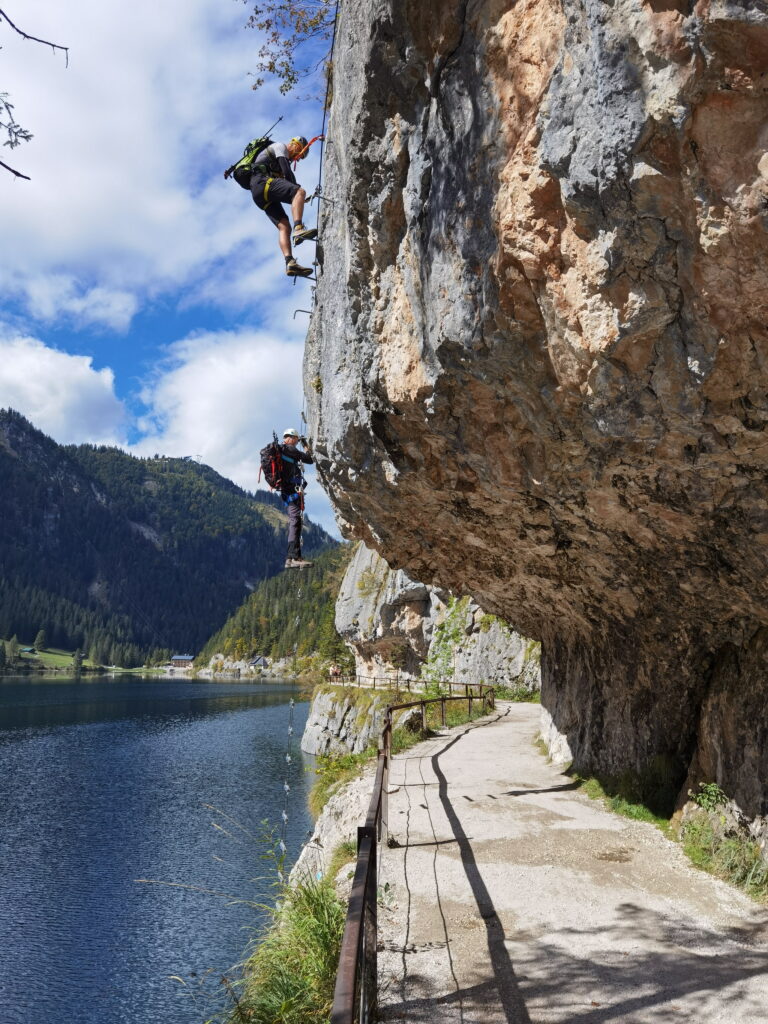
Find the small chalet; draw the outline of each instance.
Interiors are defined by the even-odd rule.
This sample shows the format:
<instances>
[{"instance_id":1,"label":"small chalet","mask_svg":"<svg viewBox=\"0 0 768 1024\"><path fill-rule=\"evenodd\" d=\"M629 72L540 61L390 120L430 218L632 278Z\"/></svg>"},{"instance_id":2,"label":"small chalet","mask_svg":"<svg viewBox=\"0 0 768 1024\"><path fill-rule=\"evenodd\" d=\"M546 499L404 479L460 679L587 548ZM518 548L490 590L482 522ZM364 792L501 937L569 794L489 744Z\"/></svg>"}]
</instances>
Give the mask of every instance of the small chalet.
<instances>
[{"instance_id":1,"label":"small chalet","mask_svg":"<svg viewBox=\"0 0 768 1024\"><path fill-rule=\"evenodd\" d=\"M174 668L182 668L191 667L194 660L194 655L184 654L182 655L173 655L170 660L170 666Z\"/></svg>"}]
</instances>

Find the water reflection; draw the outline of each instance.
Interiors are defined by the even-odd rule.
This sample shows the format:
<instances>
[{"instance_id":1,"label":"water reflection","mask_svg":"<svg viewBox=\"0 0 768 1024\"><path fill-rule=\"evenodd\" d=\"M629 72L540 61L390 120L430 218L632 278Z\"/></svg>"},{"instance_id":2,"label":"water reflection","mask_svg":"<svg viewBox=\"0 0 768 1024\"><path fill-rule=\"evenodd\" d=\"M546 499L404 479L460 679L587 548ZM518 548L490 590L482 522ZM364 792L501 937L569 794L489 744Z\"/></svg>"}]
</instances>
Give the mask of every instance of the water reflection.
<instances>
[{"instance_id":1,"label":"water reflection","mask_svg":"<svg viewBox=\"0 0 768 1024\"><path fill-rule=\"evenodd\" d=\"M221 684L204 681L167 681L163 679L138 677L127 679L108 676L88 677L79 678L33 679L26 677L0 678L0 730L33 727L44 727L142 717L161 718L167 715L209 716L238 710L282 704L286 702L286 684Z\"/></svg>"},{"instance_id":2,"label":"water reflection","mask_svg":"<svg viewBox=\"0 0 768 1024\"><path fill-rule=\"evenodd\" d=\"M269 898L271 879L264 879L263 845L257 841L262 819L279 820L286 774L292 788L288 843L295 854L310 824L304 805L308 779L296 744L294 762L285 762L290 688L275 686L87 678L80 681L4 680L0 685L0 801L3 841L0 850L0 997L3 1024L38 1024L42 1020L63 1020L70 1024L133 1024L162 1021L166 1024L201 1024L221 994L220 979L244 949L250 928L258 925L261 917L253 904ZM299 703L294 724L299 737L308 707ZM142 877L189 887L136 883ZM214 805L229 817L214 813L206 805Z\"/></svg>"}]
</instances>

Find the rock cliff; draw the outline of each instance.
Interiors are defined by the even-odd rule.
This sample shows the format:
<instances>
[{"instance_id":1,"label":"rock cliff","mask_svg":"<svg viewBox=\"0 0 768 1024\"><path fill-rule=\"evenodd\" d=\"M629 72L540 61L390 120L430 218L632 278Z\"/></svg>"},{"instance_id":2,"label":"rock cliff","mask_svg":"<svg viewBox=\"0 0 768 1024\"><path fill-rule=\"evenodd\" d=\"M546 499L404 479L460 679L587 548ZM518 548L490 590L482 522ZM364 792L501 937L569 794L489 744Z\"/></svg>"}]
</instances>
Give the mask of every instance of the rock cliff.
<instances>
[{"instance_id":1,"label":"rock cliff","mask_svg":"<svg viewBox=\"0 0 768 1024\"><path fill-rule=\"evenodd\" d=\"M498 618L487 614L470 598L457 599L444 590L416 582L402 570L392 570L378 553L360 544L349 564L339 592L336 607L336 629L355 654L357 672L362 675L455 680L461 682L477 682L536 690L540 689L540 645L517 634Z\"/></svg>"},{"instance_id":2,"label":"rock cliff","mask_svg":"<svg viewBox=\"0 0 768 1024\"><path fill-rule=\"evenodd\" d=\"M543 643L542 694L553 727L582 770L659 776L683 791L695 778L714 779L752 816L767 812L768 513L766 480L768 399L768 8L764 0L441 0L425 7L407 0L362 0L341 5L333 68L333 98L324 166L321 269L305 359L305 380L319 469L348 536L360 538L414 578L472 596L485 608Z\"/></svg>"},{"instance_id":3,"label":"rock cliff","mask_svg":"<svg viewBox=\"0 0 768 1024\"><path fill-rule=\"evenodd\" d=\"M318 689L313 696L310 711L301 740L301 751L315 755L340 755L350 753L360 753L370 746L378 746L384 724L384 712L388 701L369 690L346 690L342 688L328 687Z\"/></svg>"}]
</instances>

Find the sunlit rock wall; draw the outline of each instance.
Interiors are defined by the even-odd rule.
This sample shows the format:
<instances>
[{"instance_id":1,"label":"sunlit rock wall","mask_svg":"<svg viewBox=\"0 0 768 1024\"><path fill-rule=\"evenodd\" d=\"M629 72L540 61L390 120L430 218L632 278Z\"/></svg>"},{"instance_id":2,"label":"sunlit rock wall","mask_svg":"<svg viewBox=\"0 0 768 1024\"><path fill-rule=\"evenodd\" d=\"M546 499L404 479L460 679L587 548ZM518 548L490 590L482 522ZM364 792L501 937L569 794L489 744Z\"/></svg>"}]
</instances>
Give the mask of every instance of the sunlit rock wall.
<instances>
[{"instance_id":1,"label":"sunlit rock wall","mask_svg":"<svg viewBox=\"0 0 768 1024\"><path fill-rule=\"evenodd\" d=\"M362 0L342 5L333 65L333 100L325 155L320 276L306 353L305 379L319 468L348 536L359 537L411 577L472 596L525 634L543 640L543 702L580 768L608 773L657 767L670 785L685 787L687 774L716 780L753 816L767 809L766 662L768 512L766 486L768 391L768 11L757 0L525 0L501 2Z\"/></svg>"},{"instance_id":2,"label":"sunlit rock wall","mask_svg":"<svg viewBox=\"0 0 768 1024\"><path fill-rule=\"evenodd\" d=\"M488 615L470 598L458 599L447 592L415 582L403 570L392 570L378 553L360 544L351 560L341 585L336 608L336 629L355 654L357 673L366 676L385 676L396 680L406 678L459 681L531 690L540 690L540 645L521 636L496 617Z\"/></svg>"}]
</instances>

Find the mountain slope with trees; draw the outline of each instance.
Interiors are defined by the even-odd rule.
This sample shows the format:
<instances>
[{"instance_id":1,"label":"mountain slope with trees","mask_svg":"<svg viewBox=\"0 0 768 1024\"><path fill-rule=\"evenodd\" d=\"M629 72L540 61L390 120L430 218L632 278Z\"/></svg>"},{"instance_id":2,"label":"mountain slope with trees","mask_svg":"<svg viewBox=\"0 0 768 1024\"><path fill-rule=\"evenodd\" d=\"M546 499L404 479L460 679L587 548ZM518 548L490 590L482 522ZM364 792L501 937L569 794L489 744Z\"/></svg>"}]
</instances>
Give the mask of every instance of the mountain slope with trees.
<instances>
[{"instance_id":1,"label":"mountain slope with trees","mask_svg":"<svg viewBox=\"0 0 768 1024\"><path fill-rule=\"evenodd\" d=\"M263 491L253 496L207 467L190 460L160 457L138 459L112 447L60 446L11 409L0 413L0 636L31 639L43 628L51 645L86 651L97 663L139 664L154 651L187 650L195 652L260 582L282 571L287 520L279 499ZM310 554L335 543L318 525L306 523L305 550Z\"/></svg>"},{"instance_id":2,"label":"mountain slope with trees","mask_svg":"<svg viewBox=\"0 0 768 1024\"><path fill-rule=\"evenodd\" d=\"M338 661L349 661L349 652L335 629L336 600L354 545L342 544L318 554L310 568L283 573L261 583L238 610L206 644L197 661L202 665L217 653L238 660L261 654L271 658L300 657L316 653L322 657Z\"/></svg>"}]
</instances>

